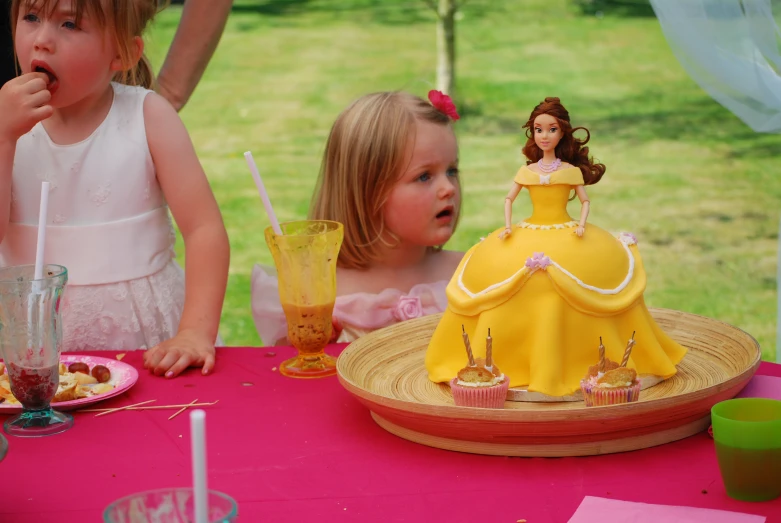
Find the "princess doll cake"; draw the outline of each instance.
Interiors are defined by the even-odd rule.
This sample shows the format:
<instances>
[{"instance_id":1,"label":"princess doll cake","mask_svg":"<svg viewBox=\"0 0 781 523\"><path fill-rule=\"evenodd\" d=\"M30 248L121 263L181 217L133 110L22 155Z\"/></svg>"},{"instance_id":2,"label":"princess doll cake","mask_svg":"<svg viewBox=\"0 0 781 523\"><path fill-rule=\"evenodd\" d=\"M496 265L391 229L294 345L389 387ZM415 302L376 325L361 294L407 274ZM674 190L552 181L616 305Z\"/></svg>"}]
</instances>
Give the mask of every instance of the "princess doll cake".
<instances>
[{"instance_id":1,"label":"princess doll cake","mask_svg":"<svg viewBox=\"0 0 781 523\"><path fill-rule=\"evenodd\" d=\"M448 384L463 366L462 350L458 350L462 324L470 335L491 329L495 342L493 360L510 379L510 387L528 394L525 399L551 401L581 399L580 382L594 360L594 340L603 337L609 359L621 362L623 341L634 331L636 345L626 365L651 384L672 376L687 350L667 336L651 317L642 297L647 281L635 236L625 233L615 236L587 222L590 204L585 187L597 183L605 172L605 166L590 159L586 145L590 137L587 128L572 128L569 115L557 98L547 98L535 107L525 125L528 139L523 151L528 163L519 170L505 201L505 227L493 232L466 253L446 289L448 305L430 341L424 361L431 381ZM528 188L533 207L532 216L512 225L512 203L523 188ZM572 191L582 203L578 221L569 216L566 207ZM573 137L576 130L586 131L585 140Z\"/></svg>"}]
</instances>

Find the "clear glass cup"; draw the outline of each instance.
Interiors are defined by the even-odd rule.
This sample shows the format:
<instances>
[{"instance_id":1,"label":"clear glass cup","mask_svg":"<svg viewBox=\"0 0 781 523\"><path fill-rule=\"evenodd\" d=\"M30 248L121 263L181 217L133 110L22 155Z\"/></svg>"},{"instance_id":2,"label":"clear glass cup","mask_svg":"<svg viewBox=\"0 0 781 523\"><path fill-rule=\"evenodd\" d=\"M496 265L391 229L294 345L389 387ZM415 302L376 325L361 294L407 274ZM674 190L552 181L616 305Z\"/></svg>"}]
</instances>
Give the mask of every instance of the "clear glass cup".
<instances>
[{"instance_id":1,"label":"clear glass cup","mask_svg":"<svg viewBox=\"0 0 781 523\"><path fill-rule=\"evenodd\" d=\"M73 425L73 416L52 410L49 404L56 394L59 383L59 364L62 335L59 306L62 293L68 278L67 268L57 265L45 265L42 279L34 280L34 265L0 268L0 349L9 379L11 391L22 406L22 412L4 422L5 432L10 435L25 437L47 436L65 431Z\"/></svg>"},{"instance_id":2,"label":"clear glass cup","mask_svg":"<svg viewBox=\"0 0 781 523\"><path fill-rule=\"evenodd\" d=\"M727 494L732 498L745 501L765 501L781 497L781 401L761 398L738 398L718 403L711 408L712 424L718 463Z\"/></svg>"},{"instance_id":3,"label":"clear glass cup","mask_svg":"<svg viewBox=\"0 0 781 523\"><path fill-rule=\"evenodd\" d=\"M133 494L115 501L106 508L103 513L103 523L154 523L158 522L173 523L195 523L194 497L192 488L171 488L145 491ZM238 520L238 505L232 497L218 491L208 490L208 523L232 523Z\"/></svg>"},{"instance_id":4,"label":"clear glass cup","mask_svg":"<svg viewBox=\"0 0 781 523\"><path fill-rule=\"evenodd\" d=\"M279 281L279 295L288 325L288 340L298 351L297 356L283 362L280 366L280 371L283 375L299 378L316 378L334 375L336 371L336 360L323 352L333 333L332 315L336 293L336 263L344 232L343 225L339 222L320 220L304 220L279 224L283 234L277 235L270 226L265 231L265 238L274 259Z\"/></svg>"},{"instance_id":5,"label":"clear glass cup","mask_svg":"<svg viewBox=\"0 0 781 523\"><path fill-rule=\"evenodd\" d=\"M0 461L2 461L7 454L8 450L8 443L6 438L1 434L0 435Z\"/></svg>"}]
</instances>

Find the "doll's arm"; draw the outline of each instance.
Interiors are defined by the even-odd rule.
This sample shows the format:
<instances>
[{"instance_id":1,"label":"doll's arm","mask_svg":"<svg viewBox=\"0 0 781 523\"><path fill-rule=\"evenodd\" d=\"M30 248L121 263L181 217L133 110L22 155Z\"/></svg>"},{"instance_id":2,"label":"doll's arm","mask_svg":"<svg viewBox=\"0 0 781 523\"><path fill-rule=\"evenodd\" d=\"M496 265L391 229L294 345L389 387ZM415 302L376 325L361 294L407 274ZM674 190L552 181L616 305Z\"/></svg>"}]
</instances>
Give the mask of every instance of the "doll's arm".
<instances>
[{"instance_id":1,"label":"doll's arm","mask_svg":"<svg viewBox=\"0 0 781 523\"><path fill-rule=\"evenodd\" d=\"M145 355L145 365L156 374L173 377L190 366L202 366L204 375L210 372L214 364L214 344L217 334L227 281L229 262L229 242L220 211L185 127L175 110L164 98L151 92L144 101L144 114L147 139L159 182L172 214L182 234L186 251L185 264L185 303L177 335L149 350Z\"/></svg>"},{"instance_id":2,"label":"doll's arm","mask_svg":"<svg viewBox=\"0 0 781 523\"><path fill-rule=\"evenodd\" d=\"M583 185L575 186L575 192L582 204L580 217L578 226L575 232L580 238L584 234L586 222L590 208L590 202L584 186Z\"/></svg>"},{"instance_id":3,"label":"doll's arm","mask_svg":"<svg viewBox=\"0 0 781 523\"><path fill-rule=\"evenodd\" d=\"M504 208L505 212L505 230L500 233L499 238L503 239L507 236L511 235L512 231L512 205L515 199L522 189L524 187L518 183L514 183L507 195L505 199L505 204Z\"/></svg>"}]
</instances>

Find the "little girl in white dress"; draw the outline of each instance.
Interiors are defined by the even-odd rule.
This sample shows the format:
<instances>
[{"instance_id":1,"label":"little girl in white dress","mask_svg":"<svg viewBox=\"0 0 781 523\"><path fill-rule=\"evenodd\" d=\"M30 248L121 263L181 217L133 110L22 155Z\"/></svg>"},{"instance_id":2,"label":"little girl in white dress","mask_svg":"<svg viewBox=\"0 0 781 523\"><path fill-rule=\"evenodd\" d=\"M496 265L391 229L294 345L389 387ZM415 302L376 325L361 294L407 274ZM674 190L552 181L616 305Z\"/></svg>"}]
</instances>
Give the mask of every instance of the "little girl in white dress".
<instances>
[{"instance_id":1,"label":"little girl in white dress","mask_svg":"<svg viewBox=\"0 0 781 523\"><path fill-rule=\"evenodd\" d=\"M50 182L44 262L66 266L69 278L62 300L63 351L149 349L144 356L146 366L158 375L175 376L189 366L200 366L205 375L214 367L214 347L227 278L229 246L221 215L183 123L168 102L148 89L153 77L143 54L142 32L158 9L156 0L118 0L112 4L46 0L34 2L12 1L16 53L23 74L0 89L0 107L5 113L0 121L0 263L4 266L34 263L42 180ZM187 278L174 259L175 236L168 207L182 232L187 254Z\"/></svg>"},{"instance_id":2,"label":"little girl in white dress","mask_svg":"<svg viewBox=\"0 0 781 523\"><path fill-rule=\"evenodd\" d=\"M50 182L45 260L68 268L68 282L62 305L64 350L120 350L147 349L175 335L184 302L184 274L174 257L175 235L145 137L143 105L149 90L112 83L114 97L107 116L88 138L75 144L61 145L53 143L41 121L17 141L9 222L0 250L3 266L29 263L35 252L37 235L38 209L42 180Z\"/></svg>"},{"instance_id":3,"label":"little girl in white dress","mask_svg":"<svg viewBox=\"0 0 781 523\"><path fill-rule=\"evenodd\" d=\"M436 91L429 92L430 103L406 92L381 92L361 97L340 114L330 131L309 218L338 221L344 224L344 237L337 264L337 296L333 312L334 334L332 341L349 342L366 333L402 321L444 311L447 304L444 288L464 254L440 249L455 232L460 210L460 184L458 174L458 149L451 122L459 118L450 98ZM258 332L265 345L286 343L287 326L279 298L276 271L271 267L255 265L252 276L252 312Z\"/></svg>"}]
</instances>

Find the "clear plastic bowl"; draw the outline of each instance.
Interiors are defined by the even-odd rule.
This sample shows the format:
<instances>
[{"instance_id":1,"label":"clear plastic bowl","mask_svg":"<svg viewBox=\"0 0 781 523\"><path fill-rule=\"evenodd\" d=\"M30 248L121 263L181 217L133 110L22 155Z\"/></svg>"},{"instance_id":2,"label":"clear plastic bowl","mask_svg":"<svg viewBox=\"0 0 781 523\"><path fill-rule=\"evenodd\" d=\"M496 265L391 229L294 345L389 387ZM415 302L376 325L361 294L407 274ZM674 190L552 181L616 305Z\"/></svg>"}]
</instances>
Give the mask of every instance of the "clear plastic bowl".
<instances>
[{"instance_id":1,"label":"clear plastic bowl","mask_svg":"<svg viewBox=\"0 0 781 523\"><path fill-rule=\"evenodd\" d=\"M170 488L145 491L133 494L115 501L106 508L103 514L103 522L108 523L195 523L194 497L192 488ZM212 490L208 490L208 523L232 523L237 521L238 506L235 500L226 494Z\"/></svg>"}]
</instances>

